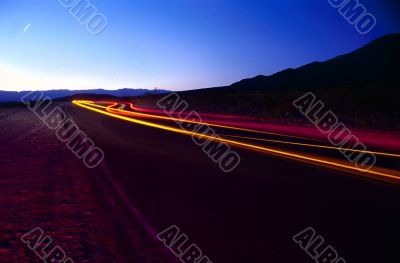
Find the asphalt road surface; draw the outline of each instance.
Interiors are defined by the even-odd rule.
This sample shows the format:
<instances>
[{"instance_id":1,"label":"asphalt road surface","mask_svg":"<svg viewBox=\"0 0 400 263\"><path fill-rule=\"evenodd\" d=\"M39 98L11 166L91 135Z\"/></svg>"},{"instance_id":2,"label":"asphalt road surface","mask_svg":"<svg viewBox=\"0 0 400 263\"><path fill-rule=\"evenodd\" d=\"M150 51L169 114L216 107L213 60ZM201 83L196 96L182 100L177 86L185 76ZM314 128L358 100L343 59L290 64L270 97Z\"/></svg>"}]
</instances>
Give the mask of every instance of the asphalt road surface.
<instances>
[{"instance_id":1,"label":"asphalt road surface","mask_svg":"<svg viewBox=\"0 0 400 263\"><path fill-rule=\"evenodd\" d=\"M40 262L15 238L37 225L50 228L55 239L60 240L75 262L179 262L175 255L156 238L156 234L173 224L189 237L186 246L194 242L212 262L243 263L274 262L316 262L293 241L293 236L308 227L314 228L325 240L325 247L330 244L346 262L399 262L400 208L400 190L396 183L378 180L341 169L335 169L242 147L232 147L241 157L240 165L230 173L223 172L189 136L115 118L68 103L62 107L105 154L103 162L94 169L88 169L46 128L35 122L35 116L26 110L10 110L9 116L4 112L0 169L2 181L0 196L4 236L0 248L7 262ZM312 149L291 145L279 145L279 150L322 154L327 149ZM217 133L231 136L250 137L249 132L216 128ZM383 163L386 168L395 170L398 163L395 158L387 157ZM264 139L277 140L279 136L265 134ZM337 159L339 154L329 152L325 155ZM254 143L254 140L241 138L242 143ZM36 192L41 192L40 197L28 198ZM291 140L300 143L318 143L302 140ZM10 131L15 123L16 130L10 136ZM157 124L164 125L168 121L160 120ZM257 142L264 148L268 144ZM73 206L64 211L63 206Z\"/></svg>"}]
</instances>

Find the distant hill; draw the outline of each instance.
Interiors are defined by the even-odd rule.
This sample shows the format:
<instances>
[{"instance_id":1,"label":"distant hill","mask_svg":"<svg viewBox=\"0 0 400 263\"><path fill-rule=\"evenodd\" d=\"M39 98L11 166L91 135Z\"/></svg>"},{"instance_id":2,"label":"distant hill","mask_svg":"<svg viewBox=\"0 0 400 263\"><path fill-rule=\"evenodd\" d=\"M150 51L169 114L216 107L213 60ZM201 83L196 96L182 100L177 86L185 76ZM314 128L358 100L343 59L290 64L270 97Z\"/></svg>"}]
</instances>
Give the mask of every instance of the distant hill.
<instances>
[{"instance_id":1,"label":"distant hill","mask_svg":"<svg viewBox=\"0 0 400 263\"><path fill-rule=\"evenodd\" d=\"M125 89L113 90L96 89L92 90L53 90L43 91L45 95L50 97L52 99L67 97L80 94L88 94L109 95L117 97L139 96L150 93L154 93L158 94L167 92L169 91L163 90L158 90L136 89ZM30 91L15 92L11 91L0 91L0 102L17 102L21 100L19 99Z\"/></svg>"},{"instance_id":2,"label":"distant hill","mask_svg":"<svg viewBox=\"0 0 400 263\"><path fill-rule=\"evenodd\" d=\"M400 69L399 65L400 53L400 34L392 34L378 39L359 49L351 53L334 58L325 62L315 62L296 69L288 69L275 74L271 76L258 76L254 78L242 80L230 86L237 89L249 90L270 89L295 88L314 88L324 86L333 86L351 84L394 82L400 82Z\"/></svg>"},{"instance_id":3,"label":"distant hill","mask_svg":"<svg viewBox=\"0 0 400 263\"><path fill-rule=\"evenodd\" d=\"M294 69L287 69L270 76L260 76L240 81L229 86L180 92L181 96L190 104L193 109L204 112L227 113L253 116L265 118L281 118L297 120L305 119L292 105L292 101L307 92L312 91L324 102L327 107L335 112L343 122L354 127L387 128L400 129L400 109L399 105L400 91L400 34L391 34L378 39L359 49L324 62L316 62Z\"/></svg>"}]
</instances>

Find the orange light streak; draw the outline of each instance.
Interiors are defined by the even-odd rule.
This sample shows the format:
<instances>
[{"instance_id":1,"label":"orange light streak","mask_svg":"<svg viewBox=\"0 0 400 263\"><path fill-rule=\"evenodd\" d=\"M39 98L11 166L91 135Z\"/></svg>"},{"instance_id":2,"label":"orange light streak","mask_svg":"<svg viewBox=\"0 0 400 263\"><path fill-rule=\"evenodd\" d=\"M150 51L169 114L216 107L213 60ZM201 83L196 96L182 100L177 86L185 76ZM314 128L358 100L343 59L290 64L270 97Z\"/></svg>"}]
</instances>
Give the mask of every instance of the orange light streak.
<instances>
[{"instance_id":1,"label":"orange light streak","mask_svg":"<svg viewBox=\"0 0 400 263\"><path fill-rule=\"evenodd\" d=\"M116 113L108 112L109 107L99 106L91 102L74 100L73 104L89 110L126 121L143 125L168 131L191 136L195 136L201 138L205 138L211 141L223 142L233 146L254 150L269 154L276 155L291 159L295 159L299 161L321 166L328 166L340 170L344 170L348 172L370 177L377 179L400 183L400 172L388 169L376 168L375 167L369 170L358 168L343 162L326 158L320 158L304 154L297 153L251 144L233 140L215 137L194 132L187 131L180 129L164 125L141 120L120 115ZM102 110L106 108L106 111Z\"/></svg>"},{"instance_id":2,"label":"orange light streak","mask_svg":"<svg viewBox=\"0 0 400 263\"><path fill-rule=\"evenodd\" d=\"M90 103L92 106L100 108L105 109L110 112L118 112L119 115L132 116L157 119L177 122L181 122L197 124L204 124L213 127L242 131L256 133L285 137L300 139L311 140L308 138L300 137L283 134L269 132L257 130L242 128L231 126L221 125L205 122L194 121L171 117L155 115L148 114L128 111L121 109L112 109L119 103L111 102L107 102L111 104L110 106L104 106L98 105L94 103ZM105 101L101 103L106 103Z\"/></svg>"},{"instance_id":3,"label":"orange light streak","mask_svg":"<svg viewBox=\"0 0 400 263\"><path fill-rule=\"evenodd\" d=\"M368 153L378 155L400 158L400 154L388 153L374 151L362 150L353 149L349 148L345 148L330 146L311 144L300 143L284 141L267 139L259 138L248 137L232 135L221 134L221 136L236 138L239 138L252 140L269 142L276 143L293 145L318 148L326 149L330 149L347 151L364 153Z\"/></svg>"}]
</instances>

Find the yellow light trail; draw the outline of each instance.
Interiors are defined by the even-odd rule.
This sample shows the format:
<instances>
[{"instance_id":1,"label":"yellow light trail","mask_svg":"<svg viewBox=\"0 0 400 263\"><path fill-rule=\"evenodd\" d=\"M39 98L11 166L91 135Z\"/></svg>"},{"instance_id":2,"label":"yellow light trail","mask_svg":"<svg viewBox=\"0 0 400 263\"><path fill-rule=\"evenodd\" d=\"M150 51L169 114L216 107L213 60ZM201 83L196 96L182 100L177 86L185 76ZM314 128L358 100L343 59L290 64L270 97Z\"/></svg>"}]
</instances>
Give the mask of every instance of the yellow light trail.
<instances>
[{"instance_id":1,"label":"yellow light trail","mask_svg":"<svg viewBox=\"0 0 400 263\"><path fill-rule=\"evenodd\" d=\"M309 147L326 149L330 149L347 151L365 153L370 153L370 154L386 156L391 157L395 157L400 158L400 154L388 153L374 151L362 150L353 149L349 148L345 148L330 146L319 145L313 144L309 144L292 142L276 140L267 139L250 137L240 136L233 135L221 134L221 136L236 138L249 139L249 140L262 141L276 143L293 145Z\"/></svg>"},{"instance_id":2,"label":"yellow light trail","mask_svg":"<svg viewBox=\"0 0 400 263\"><path fill-rule=\"evenodd\" d=\"M120 109L112 109L119 104L118 103L112 102L106 102L112 104L108 106L102 106L98 105L91 101L80 101L83 102L89 103L93 106L105 109L108 111L115 111L123 113L128 113L132 116L136 116L160 119L167 120L200 124L204 124L210 126L215 126L223 128L236 130L239 129L243 131L248 131L260 133L263 133L281 136L287 136L282 134L271 133L255 130L244 129L230 126L217 125L205 122L200 122L184 120L177 118L168 117L156 115L138 113L134 112L127 111ZM361 150L346 148L337 147L312 144L299 143L286 141L275 140L259 138L240 136L221 134L222 136L229 137L247 139L277 143L295 145L309 147L328 149L342 150L354 152L368 153L392 157L400 157L400 154L386 153L373 151ZM288 136L289 138L308 139L302 137Z\"/></svg>"},{"instance_id":3,"label":"yellow light trail","mask_svg":"<svg viewBox=\"0 0 400 263\"><path fill-rule=\"evenodd\" d=\"M243 128L216 124L205 122L196 121L164 116L148 114L144 113L134 112L121 109L113 109L114 106L118 105L118 103L114 103L108 106L104 106L98 105L92 102L85 101L85 103L90 103L90 105L99 108L105 109L108 111L114 111L132 116L135 116L149 118L164 120L189 123L196 124L204 124L213 127L228 129L247 132L258 133L277 136L284 137L299 139L310 140L315 140L303 137L294 136L283 134L269 132L257 130Z\"/></svg>"},{"instance_id":4,"label":"yellow light trail","mask_svg":"<svg viewBox=\"0 0 400 263\"><path fill-rule=\"evenodd\" d=\"M186 135L199 137L200 138L205 138L211 141L223 142L235 146L260 151L266 153L280 156L321 166L328 166L340 170L344 170L355 174L362 175L385 181L400 183L400 172L394 170L378 168L371 168L370 170L358 168L336 160L332 161L327 158L324 159L302 154L270 148L232 140L206 135L199 133L186 131L181 129L175 128L168 126L119 115L115 113L108 112L98 108L100 106L95 105L91 102L74 100L73 104L92 111L112 117L130 122L164 130ZM103 106L99 108L108 108Z\"/></svg>"}]
</instances>

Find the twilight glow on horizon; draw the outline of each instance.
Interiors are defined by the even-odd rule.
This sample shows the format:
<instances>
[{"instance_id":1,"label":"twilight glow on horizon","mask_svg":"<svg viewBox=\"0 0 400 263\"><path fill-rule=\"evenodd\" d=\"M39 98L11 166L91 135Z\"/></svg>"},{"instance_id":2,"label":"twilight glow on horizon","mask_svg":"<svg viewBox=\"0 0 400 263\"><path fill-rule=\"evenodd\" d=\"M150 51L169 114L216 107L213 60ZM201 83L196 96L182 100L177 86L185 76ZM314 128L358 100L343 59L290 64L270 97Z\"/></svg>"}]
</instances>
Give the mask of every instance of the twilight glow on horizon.
<instances>
[{"instance_id":1,"label":"twilight glow on horizon","mask_svg":"<svg viewBox=\"0 0 400 263\"><path fill-rule=\"evenodd\" d=\"M290 67L296 67L315 61L322 61L354 50L383 35L400 32L400 22L398 17L399 3L393 0L360 0L377 19L377 26L368 35L361 35L325 0L256 0L252 1L236 0L96 0L89 1L108 19L107 29L97 35L92 35L57 0L0 0L0 90L18 91L25 90L70 89L106 89L137 88L183 90L229 85L244 78L260 75L268 75Z\"/></svg>"}]
</instances>

